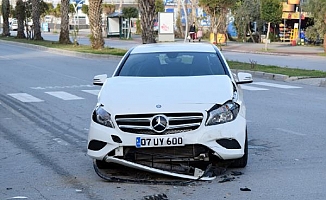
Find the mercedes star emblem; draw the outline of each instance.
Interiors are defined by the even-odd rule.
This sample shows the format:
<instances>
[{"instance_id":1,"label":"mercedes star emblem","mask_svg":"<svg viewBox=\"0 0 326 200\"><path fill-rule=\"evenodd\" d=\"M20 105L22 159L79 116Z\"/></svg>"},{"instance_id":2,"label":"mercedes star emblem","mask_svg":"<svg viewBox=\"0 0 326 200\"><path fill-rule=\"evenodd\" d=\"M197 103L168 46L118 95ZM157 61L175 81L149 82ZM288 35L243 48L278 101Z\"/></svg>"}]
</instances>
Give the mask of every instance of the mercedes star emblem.
<instances>
[{"instance_id":1,"label":"mercedes star emblem","mask_svg":"<svg viewBox=\"0 0 326 200\"><path fill-rule=\"evenodd\" d=\"M160 133L164 132L166 129L168 125L168 121L166 116L162 115L156 115L152 118L151 123L151 125L154 131Z\"/></svg>"}]
</instances>

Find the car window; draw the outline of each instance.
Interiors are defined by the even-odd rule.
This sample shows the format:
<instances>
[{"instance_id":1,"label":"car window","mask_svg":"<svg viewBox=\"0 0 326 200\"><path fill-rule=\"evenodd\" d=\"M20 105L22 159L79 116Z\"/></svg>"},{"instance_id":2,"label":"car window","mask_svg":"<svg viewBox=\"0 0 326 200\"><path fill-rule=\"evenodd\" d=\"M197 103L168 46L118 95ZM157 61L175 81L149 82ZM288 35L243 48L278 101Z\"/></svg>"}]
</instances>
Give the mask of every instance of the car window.
<instances>
[{"instance_id":1,"label":"car window","mask_svg":"<svg viewBox=\"0 0 326 200\"><path fill-rule=\"evenodd\" d=\"M128 57L123 65L119 71L118 76L129 76L150 77L173 76L191 76L214 75L225 75L226 73L220 59L215 53L198 52L169 52L167 53L156 53L132 54Z\"/></svg>"}]
</instances>

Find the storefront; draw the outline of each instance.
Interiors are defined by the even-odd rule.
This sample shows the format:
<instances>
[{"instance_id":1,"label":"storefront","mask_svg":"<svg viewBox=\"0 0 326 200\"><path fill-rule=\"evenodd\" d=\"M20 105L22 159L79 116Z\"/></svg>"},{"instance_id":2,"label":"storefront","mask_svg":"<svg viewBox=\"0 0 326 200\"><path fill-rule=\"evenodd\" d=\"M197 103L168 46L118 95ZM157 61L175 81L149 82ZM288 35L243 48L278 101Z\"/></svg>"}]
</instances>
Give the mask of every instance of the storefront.
<instances>
[{"instance_id":1,"label":"storefront","mask_svg":"<svg viewBox=\"0 0 326 200\"><path fill-rule=\"evenodd\" d=\"M283 2L282 22L279 26L279 36L281 41L286 42L291 42L298 39L301 32L303 36L304 34L304 30L305 30L307 26L311 25L311 20L309 13L305 12L302 12L302 8L300 6L300 1L298 0L294 0L290 1L290 0L287 2ZM300 13L301 15L301 20L300 17Z\"/></svg>"}]
</instances>

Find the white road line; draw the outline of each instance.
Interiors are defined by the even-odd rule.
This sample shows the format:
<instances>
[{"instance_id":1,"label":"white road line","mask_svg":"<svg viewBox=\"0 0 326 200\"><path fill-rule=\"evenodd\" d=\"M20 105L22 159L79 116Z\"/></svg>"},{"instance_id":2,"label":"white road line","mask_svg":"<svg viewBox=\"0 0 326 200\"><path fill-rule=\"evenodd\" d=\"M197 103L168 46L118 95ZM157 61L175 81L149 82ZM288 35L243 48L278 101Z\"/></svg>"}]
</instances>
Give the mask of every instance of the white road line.
<instances>
[{"instance_id":1,"label":"white road line","mask_svg":"<svg viewBox=\"0 0 326 200\"><path fill-rule=\"evenodd\" d=\"M74 100L85 99L83 98L78 96L62 91L57 91L53 92L44 92L48 94L64 100Z\"/></svg>"},{"instance_id":2,"label":"white road line","mask_svg":"<svg viewBox=\"0 0 326 200\"><path fill-rule=\"evenodd\" d=\"M268 89L256 87L245 85L241 85L241 88L245 90L256 91L261 91L270 90Z\"/></svg>"},{"instance_id":3,"label":"white road line","mask_svg":"<svg viewBox=\"0 0 326 200\"><path fill-rule=\"evenodd\" d=\"M252 82L254 83L250 83L252 84L264 86L279 88L286 89L291 89L302 88L300 87L287 85L277 84L265 82Z\"/></svg>"},{"instance_id":4,"label":"white road line","mask_svg":"<svg viewBox=\"0 0 326 200\"><path fill-rule=\"evenodd\" d=\"M82 91L90 94L97 95L99 94L100 90L82 90Z\"/></svg>"},{"instance_id":5,"label":"white road line","mask_svg":"<svg viewBox=\"0 0 326 200\"><path fill-rule=\"evenodd\" d=\"M274 129L285 133L296 135L303 136L305 136L306 134L301 133L292 131L290 130L280 128L276 128Z\"/></svg>"},{"instance_id":6,"label":"white road line","mask_svg":"<svg viewBox=\"0 0 326 200\"><path fill-rule=\"evenodd\" d=\"M45 100L42 100L26 93L14 93L10 94L7 94L10 96L22 102L42 102Z\"/></svg>"},{"instance_id":7,"label":"white road line","mask_svg":"<svg viewBox=\"0 0 326 200\"><path fill-rule=\"evenodd\" d=\"M98 86L90 85L70 85L68 86L51 86L39 87L41 86L37 87L29 87L32 89L38 90L53 89L65 89L69 88L67 89L74 88L83 88L81 87L88 88L96 87Z\"/></svg>"}]
</instances>

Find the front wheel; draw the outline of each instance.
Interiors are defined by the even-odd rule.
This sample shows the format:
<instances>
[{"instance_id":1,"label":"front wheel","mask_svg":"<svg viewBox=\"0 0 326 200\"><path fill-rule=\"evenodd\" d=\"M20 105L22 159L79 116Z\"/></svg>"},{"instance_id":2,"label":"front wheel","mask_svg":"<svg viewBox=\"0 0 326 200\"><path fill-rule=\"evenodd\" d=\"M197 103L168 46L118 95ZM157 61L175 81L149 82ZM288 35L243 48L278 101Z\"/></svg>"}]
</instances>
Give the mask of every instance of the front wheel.
<instances>
[{"instance_id":1,"label":"front wheel","mask_svg":"<svg viewBox=\"0 0 326 200\"><path fill-rule=\"evenodd\" d=\"M231 168L242 168L246 167L248 159L248 143L247 130L246 132L246 136L245 140L244 153L243 157L239 158L240 159L235 159L230 165Z\"/></svg>"}]
</instances>

